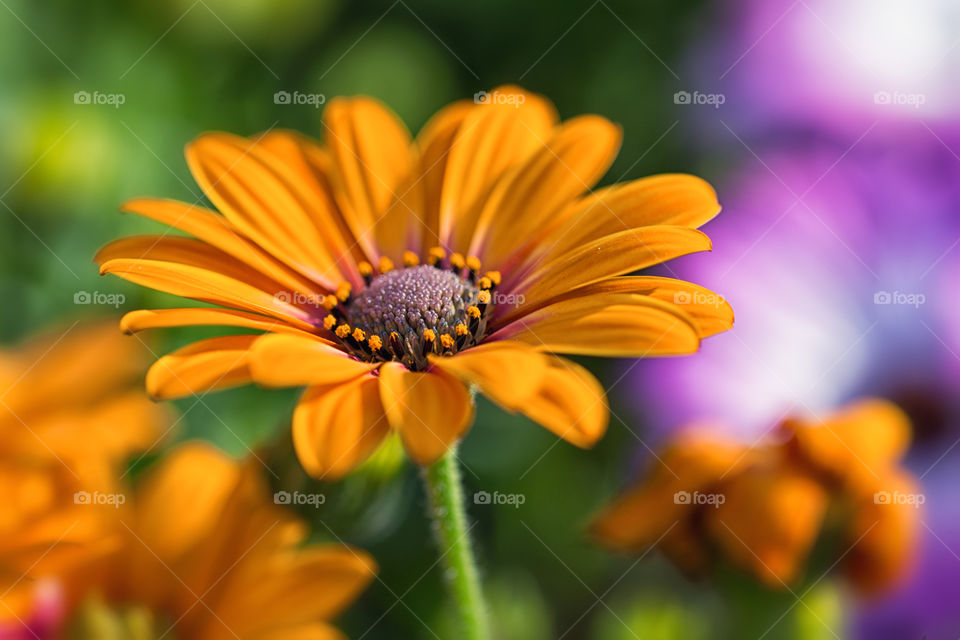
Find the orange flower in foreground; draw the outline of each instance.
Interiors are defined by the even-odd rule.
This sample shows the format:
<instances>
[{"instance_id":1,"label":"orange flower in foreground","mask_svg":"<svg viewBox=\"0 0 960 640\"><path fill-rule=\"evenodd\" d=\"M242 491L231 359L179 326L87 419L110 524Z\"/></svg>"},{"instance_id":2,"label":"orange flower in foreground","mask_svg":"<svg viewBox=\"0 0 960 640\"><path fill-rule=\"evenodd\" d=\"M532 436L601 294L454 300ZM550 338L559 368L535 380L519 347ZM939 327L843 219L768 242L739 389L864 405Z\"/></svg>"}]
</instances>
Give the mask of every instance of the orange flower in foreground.
<instances>
[{"instance_id":1,"label":"orange flower in foreground","mask_svg":"<svg viewBox=\"0 0 960 640\"><path fill-rule=\"evenodd\" d=\"M605 547L635 553L656 544L683 570L696 573L709 569L718 555L746 570L771 587L784 587L801 575L808 555L823 530L837 535L841 561L848 579L863 593L879 592L899 580L911 564L916 545L921 495L912 476L898 466L911 438L907 416L887 401L869 399L858 402L820 421L787 420L778 439L752 447L695 431L683 435L661 455L662 463L643 482L608 507L593 523L592 533ZM837 514L836 519L827 517L828 510Z\"/></svg>"},{"instance_id":2,"label":"orange flower in foreground","mask_svg":"<svg viewBox=\"0 0 960 640\"><path fill-rule=\"evenodd\" d=\"M506 410L522 413L577 446L588 447L604 434L608 419L604 390L585 369L553 353L634 357L696 352L700 339L731 327L732 311L720 297L688 282L653 276L623 276L679 256L711 249L708 237L696 229L720 211L714 191L700 179L685 175L655 176L587 193L607 170L620 145L620 128L600 116L583 116L561 123L549 101L508 86L483 103L457 102L440 111L414 140L390 110L369 97L335 99L325 108L323 145L291 132L269 132L250 139L214 132L189 143L185 154L195 178L218 212L170 200L142 199L125 203L123 210L161 221L195 237L147 236L127 238L108 245L96 256L102 271L163 291L225 307L135 311L122 320L125 331L187 325L228 325L267 333L205 339L160 359L147 376L150 393L169 398L252 382L270 386L307 386L293 419L294 440L301 463L314 475L336 477L348 472L373 452L391 429L398 432L411 458L424 465L435 461L470 427L474 409L469 387L474 386Z\"/></svg>"},{"instance_id":3,"label":"orange flower in foreground","mask_svg":"<svg viewBox=\"0 0 960 640\"><path fill-rule=\"evenodd\" d=\"M108 549L114 541L103 533L102 520L112 510L79 503L77 491L113 493L128 456L153 446L171 421L168 410L150 401L137 382L147 365L146 352L137 342L122 338L111 323L83 324L34 339L20 347L0 352L0 495L0 592L5 592L0 616L5 615L19 596L20 578L26 569L58 571Z\"/></svg>"},{"instance_id":4,"label":"orange flower in foreground","mask_svg":"<svg viewBox=\"0 0 960 640\"><path fill-rule=\"evenodd\" d=\"M56 573L32 572L25 582L36 586L36 614L19 616L21 620L29 619L41 638L67 637L80 639L173 637L183 640L298 640L302 639L339 640L344 636L329 624L370 582L377 567L365 553L340 545L299 547L307 533L303 523L282 507L275 505L256 463L239 464L205 444L182 445L150 471L129 500L119 500L112 521L102 532L120 540L112 551L75 570ZM58 603L49 604L51 589ZM16 628L16 621L7 621L6 627Z\"/></svg>"}]
</instances>

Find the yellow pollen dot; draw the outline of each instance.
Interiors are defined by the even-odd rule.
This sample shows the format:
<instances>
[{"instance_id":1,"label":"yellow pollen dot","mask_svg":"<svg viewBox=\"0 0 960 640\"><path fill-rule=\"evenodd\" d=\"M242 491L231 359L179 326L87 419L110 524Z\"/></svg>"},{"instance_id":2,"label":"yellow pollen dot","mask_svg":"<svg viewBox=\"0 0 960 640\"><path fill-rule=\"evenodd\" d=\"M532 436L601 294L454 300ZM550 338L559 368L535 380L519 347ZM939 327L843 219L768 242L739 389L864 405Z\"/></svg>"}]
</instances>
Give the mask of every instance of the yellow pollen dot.
<instances>
[{"instance_id":1,"label":"yellow pollen dot","mask_svg":"<svg viewBox=\"0 0 960 640\"><path fill-rule=\"evenodd\" d=\"M462 269L465 265L465 260L464 256L460 253L452 253L450 257L450 263L453 268L458 269Z\"/></svg>"},{"instance_id":2,"label":"yellow pollen dot","mask_svg":"<svg viewBox=\"0 0 960 640\"><path fill-rule=\"evenodd\" d=\"M341 302L345 302L349 297L352 290L352 285L348 282L343 282L336 288L336 296Z\"/></svg>"},{"instance_id":3,"label":"yellow pollen dot","mask_svg":"<svg viewBox=\"0 0 960 640\"><path fill-rule=\"evenodd\" d=\"M362 342L366 339L365 333L361 328L355 328L352 333L353 338L358 342Z\"/></svg>"},{"instance_id":4,"label":"yellow pollen dot","mask_svg":"<svg viewBox=\"0 0 960 640\"><path fill-rule=\"evenodd\" d=\"M481 289L488 289L492 288L493 284L489 277L484 276L477 281L477 286Z\"/></svg>"},{"instance_id":5,"label":"yellow pollen dot","mask_svg":"<svg viewBox=\"0 0 960 640\"><path fill-rule=\"evenodd\" d=\"M477 306L471 306L466 310L469 316L474 319L479 319L482 314Z\"/></svg>"},{"instance_id":6,"label":"yellow pollen dot","mask_svg":"<svg viewBox=\"0 0 960 640\"><path fill-rule=\"evenodd\" d=\"M455 345L455 341L453 337L448 334L443 334L440 336L440 340L443 347L447 349L451 349Z\"/></svg>"},{"instance_id":7,"label":"yellow pollen dot","mask_svg":"<svg viewBox=\"0 0 960 640\"><path fill-rule=\"evenodd\" d=\"M475 256L469 256L466 260L466 264L469 268L471 270L478 273L481 267L481 262L479 258Z\"/></svg>"},{"instance_id":8,"label":"yellow pollen dot","mask_svg":"<svg viewBox=\"0 0 960 640\"><path fill-rule=\"evenodd\" d=\"M390 338L391 342L395 341L399 342L400 340L400 336L398 332L395 331L391 331L389 335L389 340Z\"/></svg>"},{"instance_id":9,"label":"yellow pollen dot","mask_svg":"<svg viewBox=\"0 0 960 640\"><path fill-rule=\"evenodd\" d=\"M328 315L324 317L323 323L326 330L332 330L337 323L336 318L332 315Z\"/></svg>"},{"instance_id":10,"label":"yellow pollen dot","mask_svg":"<svg viewBox=\"0 0 960 640\"><path fill-rule=\"evenodd\" d=\"M445 250L441 247L434 247L429 250L428 255L428 262L430 265L434 265L443 260L446 256Z\"/></svg>"},{"instance_id":11,"label":"yellow pollen dot","mask_svg":"<svg viewBox=\"0 0 960 640\"><path fill-rule=\"evenodd\" d=\"M425 329L423 332L423 339L428 342L433 342L436 338L436 334L434 330L430 329Z\"/></svg>"},{"instance_id":12,"label":"yellow pollen dot","mask_svg":"<svg viewBox=\"0 0 960 640\"><path fill-rule=\"evenodd\" d=\"M455 331L458 336L462 336L468 334L469 331L467 325L463 323L460 323L455 326Z\"/></svg>"},{"instance_id":13,"label":"yellow pollen dot","mask_svg":"<svg viewBox=\"0 0 960 640\"><path fill-rule=\"evenodd\" d=\"M409 251L405 251L403 255L403 262L406 267L418 266L419 262L419 258L415 252Z\"/></svg>"},{"instance_id":14,"label":"yellow pollen dot","mask_svg":"<svg viewBox=\"0 0 960 640\"><path fill-rule=\"evenodd\" d=\"M379 351L382 347L382 341L380 337L376 335L373 335L368 338L368 344L372 351Z\"/></svg>"},{"instance_id":15,"label":"yellow pollen dot","mask_svg":"<svg viewBox=\"0 0 960 640\"><path fill-rule=\"evenodd\" d=\"M345 323L340 325L336 328L335 332L338 338L345 339L350 333L350 326Z\"/></svg>"},{"instance_id":16,"label":"yellow pollen dot","mask_svg":"<svg viewBox=\"0 0 960 640\"><path fill-rule=\"evenodd\" d=\"M363 261L358 264L358 270L361 275L365 277L371 275L373 272L373 268L371 264L367 261Z\"/></svg>"},{"instance_id":17,"label":"yellow pollen dot","mask_svg":"<svg viewBox=\"0 0 960 640\"><path fill-rule=\"evenodd\" d=\"M394 268L394 264L391 259L385 256L382 256L379 261L379 270L381 274L391 272Z\"/></svg>"},{"instance_id":18,"label":"yellow pollen dot","mask_svg":"<svg viewBox=\"0 0 960 640\"><path fill-rule=\"evenodd\" d=\"M489 290L483 290L479 292L478 299L481 304L489 304L491 300L491 295Z\"/></svg>"},{"instance_id":19,"label":"yellow pollen dot","mask_svg":"<svg viewBox=\"0 0 960 640\"><path fill-rule=\"evenodd\" d=\"M494 270L486 272L485 276L491 280L494 285L500 285L502 277L500 271Z\"/></svg>"},{"instance_id":20,"label":"yellow pollen dot","mask_svg":"<svg viewBox=\"0 0 960 640\"><path fill-rule=\"evenodd\" d=\"M324 308L330 311L338 305L338 298L334 295L325 295L323 299L323 304Z\"/></svg>"}]
</instances>

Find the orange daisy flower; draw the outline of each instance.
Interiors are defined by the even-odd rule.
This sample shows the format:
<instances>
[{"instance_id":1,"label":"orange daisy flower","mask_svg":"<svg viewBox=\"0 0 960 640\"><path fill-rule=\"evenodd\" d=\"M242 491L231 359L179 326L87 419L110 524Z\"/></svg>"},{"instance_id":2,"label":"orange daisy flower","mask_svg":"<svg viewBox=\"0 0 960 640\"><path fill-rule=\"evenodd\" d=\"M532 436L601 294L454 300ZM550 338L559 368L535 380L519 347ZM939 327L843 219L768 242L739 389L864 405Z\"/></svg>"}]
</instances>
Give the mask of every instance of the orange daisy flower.
<instances>
[{"instance_id":1,"label":"orange daisy flower","mask_svg":"<svg viewBox=\"0 0 960 640\"><path fill-rule=\"evenodd\" d=\"M238 335L200 341L157 361L147 378L150 393L168 398L252 382L270 386L307 386L292 421L296 450L306 469L316 476L340 477L368 457L391 430L398 433L411 457L421 465L435 461L470 427L474 410L469 387L475 387L509 412L521 412L573 444L587 448L603 435L609 418L603 389L588 371L554 353L630 357L684 354L696 351L701 339L732 326L732 311L721 298L691 283L654 276L624 276L681 255L711 249L708 237L696 229L720 211L714 191L703 180L687 175L660 175L589 192L611 164L621 142L619 127L593 114L560 123L550 102L512 86L494 91L511 99L455 103L441 110L413 140L396 116L375 100L365 97L332 99L325 111L323 145L292 132L269 132L250 139L214 132L189 143L185 155L196 180L219 213L191 204L145 198L125 203L123 210L161 221L195 237L145 236L122 239L103 248L96 258L102 270L155 289L225 307L135 311L122 320L127 332L156 327L221 324L263 331L266 335Z\"/></svg>"},{"instance_id":2,"label":"orange daisy flower","mask_svg":"<svg viewBox=\"0 0 960 640\"><path fill-rule=\"evenodd\" d=\"M22 637L95 639L176 637L182 640L296 640L307 638L342 640L345 636L329 623L365 589L375 574L376 565L366 553L340 545L301 546L308 532L303 522L286 509L275 504L256 462L238 463L206 444L183 444L151 469L134 492L114 495L113 517L105 521L100 533L118 540L111 551L75 569L51 572L32 569L21 582L32 588L33 608L10 620L0 614L0 630L31 630Z\"/></svg>"},{"instance_id":3,"label":"orange daisy flower","mask_svg":"<svg viewBox=\"0 0 960 640\"><path fill-rule=\"evenodd\" d=\"M863 594L877 593L900 581L913 562L920 520L918 506L924 502L914 478L898 464L910 440L910 425L905 415L895 406L879 399L862 400L820 421L788 420L782 426L782 437L751 447L716 436L691 432L680 437L662 455L663 464L606 509L593 523L592 533L605 547L636 553L656 544L682 569L696 574L709 569L719 556L750 573L769 586L782 589L799 577L812 547L825 529L836 533L840 544L837 560L849 581Z\"/></svg>"},{"instance_id":4,"label":"orange daisy flower","mask_svg":"<svg viewBox=\"0 0 960 640\"><path fill-rule=\"evenodd\" d=\"M34 338L15 348L0 350L0 496L0 591L6 594L0 601L0 617L16 609L23 574L27 569L59 571L108 549L113 541L103 534L104 511L83 503L78 492L115 493L121 470L130 456L154 445L172 419L168 410L150 401L137 382L147 365L147 353L140 345L117 334L114 322L83 324Z\"/></svg>"}]
</instances>

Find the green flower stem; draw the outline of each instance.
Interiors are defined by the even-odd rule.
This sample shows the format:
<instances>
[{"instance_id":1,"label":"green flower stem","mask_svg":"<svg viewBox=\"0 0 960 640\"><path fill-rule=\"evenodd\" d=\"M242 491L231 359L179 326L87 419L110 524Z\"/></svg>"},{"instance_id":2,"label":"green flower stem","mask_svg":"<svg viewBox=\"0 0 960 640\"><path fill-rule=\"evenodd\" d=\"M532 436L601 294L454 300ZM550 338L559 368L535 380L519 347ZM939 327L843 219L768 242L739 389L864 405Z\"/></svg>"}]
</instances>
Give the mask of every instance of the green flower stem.
<instances>
[{"instance_id":1,"label":"green flower stem","mask_svg":"<svg viewBox=\"0 0 960 640\"><path fill-rule=\"evenodd\" d=\"M467 526L460 472L457 462L456 450L453 446L443 457L431 466L423 470L424 481L430 502L430 512L445 566L448 585L458 608L463 628L463 638L467 640L489 640L489 631L484 601Z\"/></svg>"}]
</instances>

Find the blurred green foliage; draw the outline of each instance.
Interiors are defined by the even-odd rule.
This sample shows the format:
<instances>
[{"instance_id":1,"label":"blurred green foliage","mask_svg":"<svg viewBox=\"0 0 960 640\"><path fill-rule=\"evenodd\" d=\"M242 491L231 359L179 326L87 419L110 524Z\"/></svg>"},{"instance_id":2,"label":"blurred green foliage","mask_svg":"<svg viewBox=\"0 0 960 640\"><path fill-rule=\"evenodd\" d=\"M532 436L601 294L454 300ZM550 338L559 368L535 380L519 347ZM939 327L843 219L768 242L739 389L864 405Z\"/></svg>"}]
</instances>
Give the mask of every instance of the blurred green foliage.
<instances>
[{"instance_id":1,"label":"blurred green foliage","mask_svg":"<svg viewBox=\"0 0 960 640\"><path fill-rule=\"evenodd\" d=\"M509 81L554 99L563 118L594 111L621 123L625 132L623 151L606 178L607 183L663 171L698 169L671 95L678 89L681 54L696 40L703 2L638 3L627 0L452 3L435 0L350 3L331 0L46 1L4 0L0 9L0 112L4 133L0 151L0 337L10 343L38 328L137 308L182 305L182 301L99 276L90 259L99 246L126 233L159 231L155 224L116 213L126 198L148 195L203 201L182 160L182 145L204 130L218 129L247 134L280 126L318 135L320 111L312 106L274 104L275 91L371 95L384 99L415 131L444 103ZM621 403L620 364L589 362L610 388L614 416L608 437L592 451L579 451L532 424L481 401L477 423L461 448L468 496L479 490L525 495L523 506L468 505L499 639L740 638L738 621L756 608L771 620L796 602L791 596L717 583L690 584L654 553L639 562L596 550L583 535L587 519L621 487L633 467L648 460L642 417ZM329 497L321 508L303 507L318 539L341 540L369 549L381 564L380 579L343 620L342 626L353 638L455 637L417 474L394 447L342 483L314 488ZM245 388L177 402L181 415L175 437L208 439L237 456L255 449L273 473L272 482L287 489L314 486L293 462L288 424L296 393ZM805 607L796 607L766 638L819 638L823 635ZM214 332L178 329L149 337L157 355ZM73 304L78 290L124 294L120 308ZM122 105L76 104L77 91L123 94ZM811 608L839 617L819 594Z\"/></svg>"}]
</instances>

